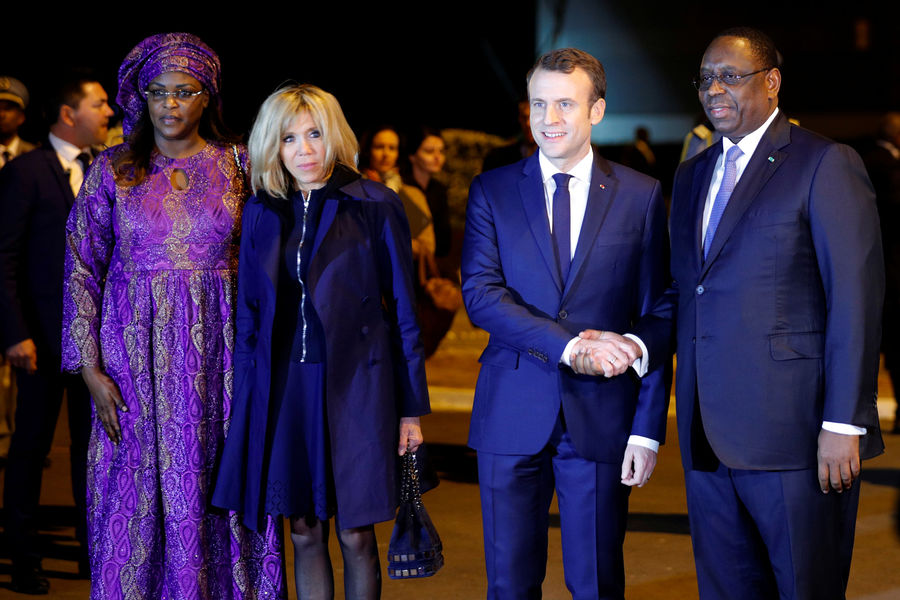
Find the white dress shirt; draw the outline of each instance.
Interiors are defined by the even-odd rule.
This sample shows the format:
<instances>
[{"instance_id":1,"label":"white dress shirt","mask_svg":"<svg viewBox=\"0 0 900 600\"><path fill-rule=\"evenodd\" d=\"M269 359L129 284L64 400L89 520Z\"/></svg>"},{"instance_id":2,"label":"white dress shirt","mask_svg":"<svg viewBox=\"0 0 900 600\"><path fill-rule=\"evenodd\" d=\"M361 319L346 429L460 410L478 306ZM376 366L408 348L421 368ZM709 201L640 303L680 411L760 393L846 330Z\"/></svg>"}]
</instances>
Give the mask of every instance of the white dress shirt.
<instances>
[{"instance_id":1,"label":"white dress shirt","mask_svg":"<svg viewBox=\"0 0 900 600\"><path fill-rule=\"evenodd\" d=\"M64 171L68 174L70 184L74 196L77 196L84 179L85 174L81 162L76 159L81 153L90 149L82 149L50 133L49 138L50 143L56 152Z\"/></svg>"},{"instance_id":2,"label":"white dress shirt","mask_svg":"<svg viewBox=\"0 0 900 600\"><path fill-rule=\"evenodd\" d=\"M586 155L571 169L566 173L572 176L568 183L570 199L570 260L574 258L580 233L587 207L593 164L593 152L590 148ZM539 151L538 157L543 183L547 214L551 232L553 231L553 197L556 190L556 183L553 176L561 171L553 165L545 155ZM632 366L641 377L647 372L647 350L642 341L636 337L628 335L638 343L642 350L642 357L637 359ZM641 436L631 435L627 443L645 447L657 452L660 442ZM570 367L571 349L580 338L574 337L567 344L559 361Z\"/></svg>"}]
</instances>

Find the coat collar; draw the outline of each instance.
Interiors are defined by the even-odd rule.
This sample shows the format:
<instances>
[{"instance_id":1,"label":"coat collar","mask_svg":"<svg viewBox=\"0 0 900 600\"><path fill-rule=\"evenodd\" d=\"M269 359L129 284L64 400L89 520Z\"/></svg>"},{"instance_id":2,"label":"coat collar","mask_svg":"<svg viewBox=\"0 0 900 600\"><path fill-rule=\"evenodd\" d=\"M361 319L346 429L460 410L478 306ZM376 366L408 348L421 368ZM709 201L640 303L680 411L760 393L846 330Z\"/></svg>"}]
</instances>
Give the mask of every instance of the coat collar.
<instances>
[{"instance_id":1,"label":"coat collar","mask_svg":"<svg viewBox=\"0 0 900 600\"><path fill-rule=\"evenodd\" d=\"M747 210L751 206L763 187L782 164L788 154L781 149L790 144L790 124L785 116L780 111L769 128L763 136L734 189L720 221L706 259L701 268L701 277L707 272L724 245ZM695 209L702 221L702 207L705 202L713 169L708 168L704 174L705 182L696 187L703 189L704 193L696 198ZM721 142L716 152L710 152L713 166L721 151ZM698 242L698 253L702 251ZM699 231L697 237L699 243Z\"/></svg>"},{"instance_id":2,"label":"coat collar","mask_svg":"<svg viewBox=\"0 0 900 600\"><path fill-rule=\"evenodd\" d=\"M366 195L361 183L361 176L353 170L338 164L325 187L315 191L324 195L324 201L311 256L315 257L317 251L334 221L340 201L362 198ZM290 199L274 198L261 189L250 201L261 205L276 215L280 223L280 230L269 238L271 242L263 260L266 271L274 286L276 284L282 239L288 234L293 224L293 215Z\"/></svg>"}]
</instances>

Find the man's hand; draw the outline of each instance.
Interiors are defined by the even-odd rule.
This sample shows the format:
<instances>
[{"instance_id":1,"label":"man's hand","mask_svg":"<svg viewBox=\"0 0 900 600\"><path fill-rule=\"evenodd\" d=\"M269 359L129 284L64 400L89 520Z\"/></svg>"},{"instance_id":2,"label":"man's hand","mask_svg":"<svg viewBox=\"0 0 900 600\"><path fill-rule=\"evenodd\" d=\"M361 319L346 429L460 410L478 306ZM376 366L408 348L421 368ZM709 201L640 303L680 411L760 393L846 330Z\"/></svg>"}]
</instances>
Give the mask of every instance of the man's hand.
<instances>
[{"instance_id":1,"label":"man's hand","mask_svg":"<svg viewBox=\"0 0 900 600\"><path fill-rule=\"evenodd\" d=\"M582 338L573 346L570 362L574 371L579 374L596 375L602 374L607 377L617 376L625 372L642 354L639 345L632 340L609 331L585 330L578 335Z\"/></svg>"},{"instance_id":2,"label":"man's hand","mask_svg":"<svg viewBox=\"0 0 900 600\"><path fill-rule=\"evenodd\" d=\"M632 444L627 444L622 466L621 483L625 485L642 487L648 482L657 462L657 453L643 446Z\"/></svg>"},{"instance_id":3,"label":"man's hand","mask_svg":"<svg viewBox=\"0 0 900 600\"><path fill-rule=\"evenodd\" d=\"M419 417L403 417L400 421L400 425L398 455L405 455L408 446L410 452L416 452L418 448L424 440L421 429Z\"/></svg>"},{"instance_id":4,"label":"man's hand","mask_svg":"<svg viewBox=\"0 0 900 600\"><path fill-rule=\"evenodd\" d=\"M838 493L850 488L855 480L859 477L861 468L859 456L859 436L836 433L821 429L818 438L818 479L823 493L828 493L831 487Z\"/></svg>"},{"instance_id":5,"label":"man's hand","mask_svg":"<svg viewBox=\"0 0 900 600\"><path fill-rule=\"evenodd\" d=\"M31 374L35 373L37 368L37 356L36 347L32 339L28 338L9 347L6 351L5 355L10 364L14 367L22 369Z\"/></svg>"},{"instance_id":6,"label":"man's hand","mask_svg":"<svg viewBox=\"0 0 900 600\"><path fill-rule=\"evenodd\" d=\"M117 412L117 408L128 413L128 409L115 382L97 367L83 367L82 376L94 402L97 414L100 419L109 438L112 442L118 444L121 439L121 430Z\"/></svg>"}]
</instances>

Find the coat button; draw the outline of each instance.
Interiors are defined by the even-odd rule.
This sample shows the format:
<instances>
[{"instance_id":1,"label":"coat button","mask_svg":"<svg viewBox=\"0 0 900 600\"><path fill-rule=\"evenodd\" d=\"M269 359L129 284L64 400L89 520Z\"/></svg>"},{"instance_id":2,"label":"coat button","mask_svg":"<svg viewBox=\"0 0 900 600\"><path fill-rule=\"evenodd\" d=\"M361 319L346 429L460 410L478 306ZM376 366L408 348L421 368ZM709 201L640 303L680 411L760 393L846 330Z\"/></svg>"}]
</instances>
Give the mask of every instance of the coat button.
<instances>
[{"instance_id":1,"label":"coat button","mask_svg":"<svg viewBox=\"0 0 900 600\"><path fill-rule=\"evenodd\" d=\"M369 296L365 296L361 298L361 302L362 304L366 304L369 300Z\"/></svg>"},{"instance_id":2,"label":"coat button","mask_svg":"<svg viewBox=\"0 0 900 600\"><path fill-rule=\"evenodd\" d=\"M568 315L567 311L563 310L560 310L558 314L558 317L561 319L566 319Z\"/></svg>"},{"instance_id":3,"label":"coat button","mask_svg":"<svg viewBox=\"0 0 900 600\"><path fill-rule=\"evenodd\" d=\"M363 335L367 335L369 332L369 328L368 326L364 326L361 328L361 332Z\"/></svg>"},{"instance_id":4,"label":"coat button","mask_svg":"<svg viewBox=\"0 0 900 600\"><path fill-rule=\"evenodd\" d=\"M696 344L696 337L692 337L691 342L692 340L692 344Z\"/></svg>"},{"instance_id":5,"label":"coat button","mask_svg":"<svg viewBox=\"0 0 900 600\"><path fill-rule=\"evenodd\" d=\"M705 289L703 285L698 285L695 289L697 295L702 295L705 291Z\"/></svg>"}]
</instances>

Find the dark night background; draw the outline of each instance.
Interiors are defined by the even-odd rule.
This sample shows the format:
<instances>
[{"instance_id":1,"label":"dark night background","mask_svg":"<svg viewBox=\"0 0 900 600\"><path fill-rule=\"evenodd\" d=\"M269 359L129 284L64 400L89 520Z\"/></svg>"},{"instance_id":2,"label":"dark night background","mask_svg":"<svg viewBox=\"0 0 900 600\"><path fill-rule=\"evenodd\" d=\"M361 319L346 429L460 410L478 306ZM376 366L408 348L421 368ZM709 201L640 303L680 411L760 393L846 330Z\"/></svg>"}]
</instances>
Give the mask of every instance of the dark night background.
<instances>
[{"instance_id":1,"label":"dark night background","mask_svg":"<svg viewBox=\"0 0 900 600\"><path fill-rule=\"evenodd\" d=\"M285 3L275 8L264 3L223 5L186 9L186 4L147 3L106 6L82 2L63 7L6 11L0 74L19 77L30 89L33 101L22 137L39 140L46 130L37 111L42 85L65 64L93 67L113 99L116 91L115 74L124 55L142 38L158 32L184 30L197 34L220 54L223 66L225 119L236 132L247 133L261 101L287 79L314 83L337 95L355 131L383 122L426 123L437 126L481 130L506 136L516 132L515 100L524 90L524 76L539 50L557 45L587 3L636 39L657 75L620 74L609 64L610 94L624 95L624 103L650 111L698 112L697 95L689 83L709 38L724 27L740 24L754 25L770 33L785 57L781 104L791 116L804 115L806 125L843 139L866 135L880 112L900 109L900 23L896 2L835 4L774 2L756 10L740 10L710 3L521 1L501 2L463 0L459 2L354 6L346 3Z\"/></svg>"}]
</instances>

